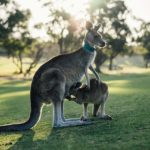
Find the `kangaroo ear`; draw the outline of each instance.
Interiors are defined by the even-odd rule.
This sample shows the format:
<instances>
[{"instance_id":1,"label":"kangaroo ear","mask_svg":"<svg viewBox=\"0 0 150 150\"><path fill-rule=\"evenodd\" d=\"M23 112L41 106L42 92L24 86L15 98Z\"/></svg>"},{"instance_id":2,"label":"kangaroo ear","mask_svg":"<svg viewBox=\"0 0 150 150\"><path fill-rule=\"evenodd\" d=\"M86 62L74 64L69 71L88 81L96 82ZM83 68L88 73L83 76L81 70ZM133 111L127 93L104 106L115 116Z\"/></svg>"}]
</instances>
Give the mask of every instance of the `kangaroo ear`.
<instances>
[{"instance_id":1,"label":"kangaroo ear","mask_svg":"<svg viewBox=\"0 0 150 150\"><path fill-rule=\"evenodd\" d=\"M95 31L98 31L99 27L100 29L101 24L97 24L94 28Z\"/></svg>"},{"instance_id":2,"label":"kangaroo ear","mask_svg":"<svg viewBox=\"0 0 150 150\"><path fill-rule=\"evenodd\" d=\"M92 23L89 21L87 21L86 24L86 29L89 30L93 27Z\"/></svg>"}]
</instances>

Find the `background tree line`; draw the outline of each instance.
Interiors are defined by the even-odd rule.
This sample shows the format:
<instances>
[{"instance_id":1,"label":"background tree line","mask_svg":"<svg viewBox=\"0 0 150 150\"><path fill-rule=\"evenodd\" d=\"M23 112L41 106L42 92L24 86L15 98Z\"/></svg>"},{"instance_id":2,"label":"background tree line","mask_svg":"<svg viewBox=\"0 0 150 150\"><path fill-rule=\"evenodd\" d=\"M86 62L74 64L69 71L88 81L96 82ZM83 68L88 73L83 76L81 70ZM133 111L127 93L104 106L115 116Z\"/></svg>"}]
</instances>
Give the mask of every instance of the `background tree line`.
<instances>
[{"instance_id":1,"label":"background tree line","mask_svg":"<svg viewBox=\"0 0 150 150\"><path fill-rule=\"evenodd\" d=\"M32 14L29 10L21 10L16 2L12 1L4 0L0 0L0 13L4 15L0 15L0 54L3 50L7 56L10 57L17 68L17 73L23 73L25 76L31 72L41 59L43 55L45 47L53 47L53 45L57 45L59 50L59 54L67 53L77 49L81 46L85 31L83 23L85 20L77 22L71 14L66 11L63 7L61 8L54 7L54 1L43 2L43 6L49 9L49 17L46 24L40 23L35 25L35 28L39 30L42 28L44 28L49 36L49 41L45 42L39 38L33 38L28 28L28 23ZM145 65L147 68L150 61L150 23L145 22L142 20L136 18L141 26L140 29L135 29L137 36L133 36L132 32L127 22L128 16L133 16L123 0L90 0L88 7L86 10L89 16L91 21L95 23L101 23L101 27L100 31L105 39L106 39L107 45L103 50L97 50L97 56L95 60L96 68L97 72L101 72L101 67L103 63L107 60L109 60L109 69L112 70L113 68L113 61L118 55L131 54L136 53L139 46L144 47L140 49L145 61ZM26 57L30 58L27 68L25 65L24 58Z\"/></svg>"}]
</instances>

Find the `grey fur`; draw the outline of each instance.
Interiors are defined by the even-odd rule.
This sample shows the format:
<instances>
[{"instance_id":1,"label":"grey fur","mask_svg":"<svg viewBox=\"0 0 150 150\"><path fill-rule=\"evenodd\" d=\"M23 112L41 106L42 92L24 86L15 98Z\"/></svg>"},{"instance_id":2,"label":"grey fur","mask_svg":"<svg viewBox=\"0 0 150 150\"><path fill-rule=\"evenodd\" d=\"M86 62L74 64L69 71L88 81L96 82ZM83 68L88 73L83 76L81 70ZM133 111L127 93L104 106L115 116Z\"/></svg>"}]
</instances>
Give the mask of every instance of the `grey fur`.
<instances>
[{"instance_id":1,"label":"grey fur","mask_svg":"<svg viewBox=\"0 0 150 150\"><path fill-rule=\"evenodd\" d=\"M105 114L105 104L109 93L108 92L108 88L107 84L101 81L99 81L95 79L91 79L90 82L90 88L86 85L82 85L81 87L77 87L77 88L73 86L70 90L70 94L74 96L76 96L75 97L68 99L74 101L79 104L84 104L83 107L84 105L83 115L81 119L83 120L87 120L88 118L88 113L87 108L89 103L90 103L94 104L93 115L94 117L98 117L99 118L111 120L112 119L110 115Z\"/></svg>"},{"instance_id":2,"label":"grey fur","mask_svg":"<svg viewBox=\"0 0 150 150\"><path fill-rule=\"evenodd\" d=\"M53 127L61 127L79 125L87 124L89 123L84 121L73 119L75 120L67 120L64 118L63 111L63 102L65 97L69 94L69 90L72 85L77 82L82 80L85 74L86 75L88 86L89 84L89 78L87 72L88 69L92 64L95 58L96 52L96 51L92 52L88 52L86 51L82 48L80 48L80 49L72 53L58 56L50 60L41 66L34 75L31 87L31 112L29 120L26 122L21 124L13 125L14 124L8 125L0 126L0 131L24 130L31 128L36 125L37 121L39 120L40 114L38 115L38 119L36 119L37 109L39 113L41 109L43 104L48 104L52 102L53 106ZM93 28L91 23L91 28L87 27L87 32L85 36L84 43L85 41L90 44L89 45L93 47L100 46L105 46L105 42L101 39L101 35ZM89 22L86 24L90 24Z\"/></svg>"}]
</instances>

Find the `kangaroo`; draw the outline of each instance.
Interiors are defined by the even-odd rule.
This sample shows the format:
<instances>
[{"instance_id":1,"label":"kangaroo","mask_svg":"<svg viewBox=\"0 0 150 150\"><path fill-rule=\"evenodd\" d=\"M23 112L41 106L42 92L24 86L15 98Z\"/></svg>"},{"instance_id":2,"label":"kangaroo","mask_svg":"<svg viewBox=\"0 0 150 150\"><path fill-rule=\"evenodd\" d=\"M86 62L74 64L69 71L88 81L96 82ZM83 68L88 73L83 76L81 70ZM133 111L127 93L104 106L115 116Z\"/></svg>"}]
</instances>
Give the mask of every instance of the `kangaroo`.
<instances>
[{"instance_id":1,"label":"kangaroo","mask_svg":"<svg viewBox=\"0 0 150 150\"><path fill-rule=\"evenodd\" d=\"M18 124L12 124L0 126L0 131L15 131L26 130L31 128L35 126L40 119L43 104L48 104L53 103L53 122L52 127L60 127L73 126L87 124L87 122L79 120L73 119L65 119L63 112L63 104L64 98L68 95L70 87L75 83L82 80L85 75L87 81L87 85L90 86L89 81L88 72L87 74L88 67L92 71L98 80L100 79L97 73L92 66L92 64L95 58L96 52L95 47L104 47L105 43L102 37L98 31L100 25L93 26L92 22L87 22L86 25L87 32L84 39L82 47L78 50L72 53L57 56L53 58L41 66L36 72L34 76L32 81L30 93L31 105L31 111L29 119L26 122Z\"/></svg>"},{"instance_id":2,"label":"kangaroo","mask_svg":"<svg viewBox=\"0 0 150 150\"><path fill-rule=\"evenodd\" d=\"M87 107L89 103L90 103L94 104L93 115L95 117L97 117L103 119L109 120L113 119L109 115L105 114L105 104L109 93L108 92L108 87L106 83L99 81L95 79L91 79L90 82L90 88L86 85L82 85L81 87L81 83L77 83L70 88L70 94L74 96L76 96L72 98L71 96L66 98L68 98L68 100L74 101L79 104L84 104L83 116L81 117L81 121L82 120L86 121L88 118Z\"/></svg>"}]
</instances>

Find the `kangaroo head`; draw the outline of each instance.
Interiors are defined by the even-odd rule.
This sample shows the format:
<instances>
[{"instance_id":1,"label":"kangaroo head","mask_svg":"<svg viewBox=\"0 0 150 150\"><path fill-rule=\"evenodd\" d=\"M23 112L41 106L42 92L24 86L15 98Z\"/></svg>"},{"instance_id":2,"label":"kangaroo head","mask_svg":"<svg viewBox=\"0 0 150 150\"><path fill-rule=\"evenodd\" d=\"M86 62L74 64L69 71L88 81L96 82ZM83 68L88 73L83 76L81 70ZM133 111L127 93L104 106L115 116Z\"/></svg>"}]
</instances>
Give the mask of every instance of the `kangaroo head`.
<instances>
[{"instance_id":1,"label":"kangaroo head","mask_svg":"<svg viewBox=\"0 0 150 150\"><path fill-rule=\"evenodd\" d=\"M97 25L93 27L93 24L90 22L86 22L86 26L87 32L85 36L85 41L89 43L92 47L104 47L105 45L105 41L103 40L101 35L98 31L99 27L100 29L100 24Z\"/></svg>"}]
</instances>

